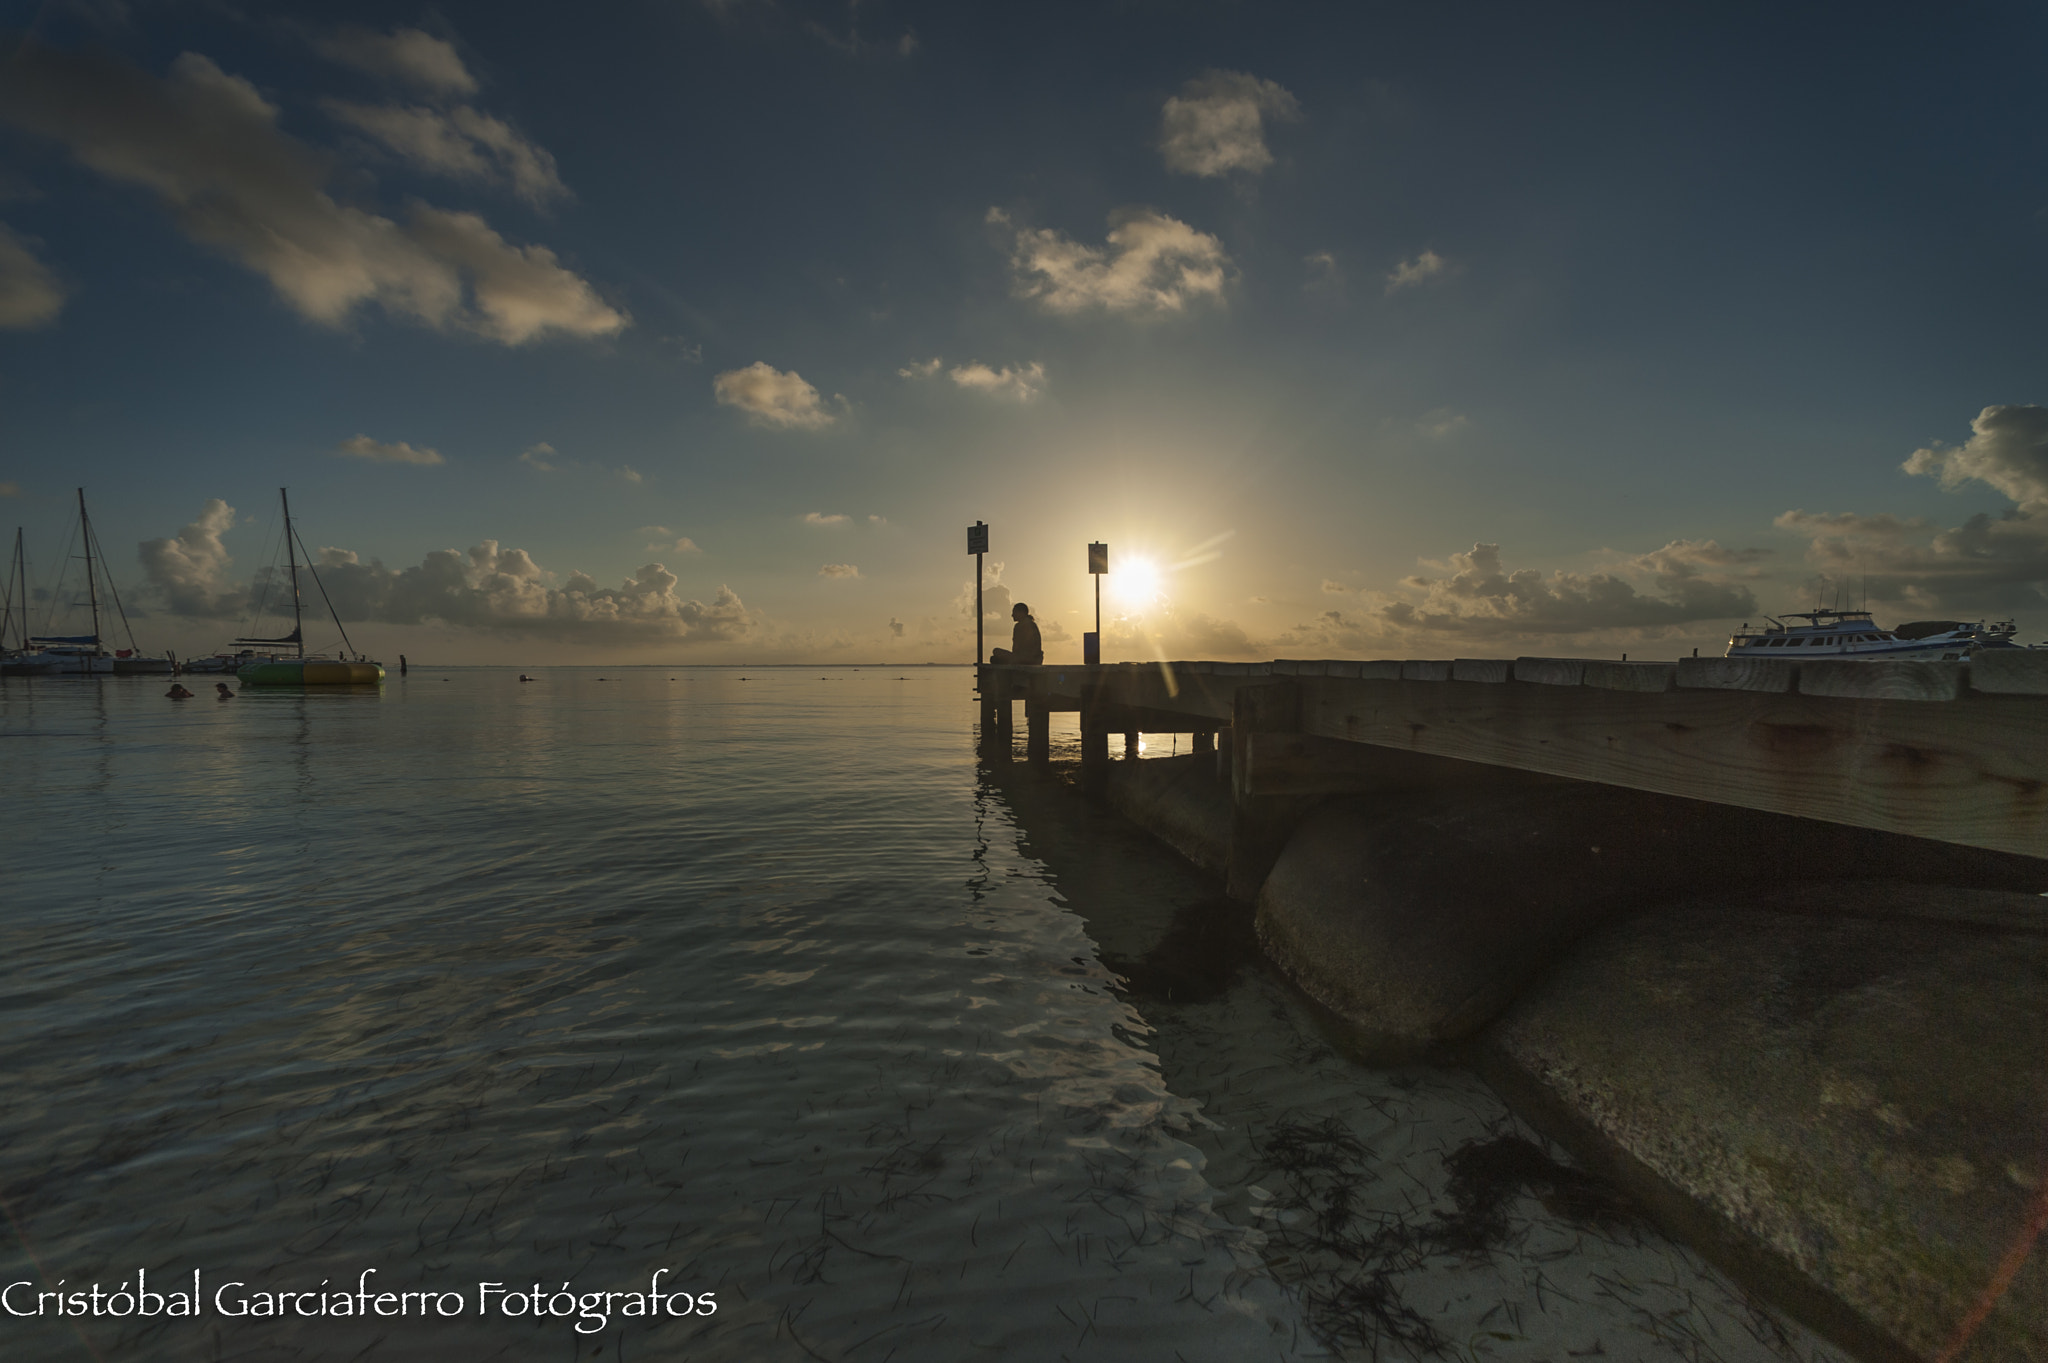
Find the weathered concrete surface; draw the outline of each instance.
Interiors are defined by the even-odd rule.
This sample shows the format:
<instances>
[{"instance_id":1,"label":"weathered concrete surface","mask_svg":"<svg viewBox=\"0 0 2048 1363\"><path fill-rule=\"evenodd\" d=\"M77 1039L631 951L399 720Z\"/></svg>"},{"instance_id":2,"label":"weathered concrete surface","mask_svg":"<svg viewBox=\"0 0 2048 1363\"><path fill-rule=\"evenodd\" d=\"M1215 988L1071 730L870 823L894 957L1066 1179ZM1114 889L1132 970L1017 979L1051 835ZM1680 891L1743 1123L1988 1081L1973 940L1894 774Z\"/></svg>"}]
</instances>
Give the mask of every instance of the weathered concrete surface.
<instances>
[{"instance_id":1,"label":"weathered concrete surface","mask_svg":"<svg viewBox=\"0 0 2048 1363\"><path fill-rule=\"evenodd\" d=\"M1469 1034L1505 1007L1572 942L1613 912L1692 894L1701 886L1780 876L1783 865L1814 866L1842 876L1929 880L2036 890L2048 888L2048 863L1581 782L1543 788L1428 792L1334 800L1310 815L1296 831L1258 896L1258 925L1263 948L1311 995L1353 1023L1364 1049L1390 1058Z\"/></svg>"},{"instance_id":2,"label":"weathered concrete surface","mask_svg":"<svg viewBox=\"0 0 2048 1363\"><path fill-rule=\"evenodd\" d=\"M1155 835L1203 870L1221 879L1226 873L1230 847L1232 800L1228 783L1219 778L1217 755L1213 753L1111 764L1105 791L1111 805L1134 823Z\"/></svg>"},{"instance_id":3,"label":"weathered concrete surface","mask_svg":"<svg viewBox=\"0 0 2048 1363\"><path fill-rule=\"evenodd\" d=\"M2048 1359L2048 1247L2030 1252L2048 1191L2048 903L2032 895L1917 887L1833 884L1700 900L1627 916L1587 939L1485 1035L1492 1079L1523 1112L1626 1180L1686 1233L1817 1327L1869 1357L1941 1358L1967 1330L1958 1358L1983 1363Z\"/></svg>"}]
</instances>

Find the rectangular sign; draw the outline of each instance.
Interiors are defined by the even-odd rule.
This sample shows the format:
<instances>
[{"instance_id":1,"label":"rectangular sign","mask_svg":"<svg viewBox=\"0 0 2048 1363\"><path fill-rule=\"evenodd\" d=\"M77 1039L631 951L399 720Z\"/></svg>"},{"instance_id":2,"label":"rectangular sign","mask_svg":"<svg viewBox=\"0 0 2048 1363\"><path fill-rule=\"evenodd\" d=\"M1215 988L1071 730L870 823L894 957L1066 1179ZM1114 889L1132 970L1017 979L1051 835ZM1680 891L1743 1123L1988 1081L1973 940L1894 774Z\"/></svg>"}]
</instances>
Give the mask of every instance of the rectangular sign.
<instances>
[{"instance_id":1,"label":"rectangular sign","mask_svg":"<svg viewBox=\"0 0 2048 1363\"><path fill-rule=\"evenodd\" d=\"M982 554L988 552L989 535L987 524L978 522L967 529L968 543L967 553L972 554Z\"/></svg>"},{"instance_id":2,"label":"rectangular sign","mask_svg":"<svg viewBox=\"0 0 2048 1363\"><path fill-rule=\"evenodd\" d=\"M1108 545L1099 542L1088 544L1088 571L1092 574L1106 574L1108 570Z\"/></svg>"}]
</instances>

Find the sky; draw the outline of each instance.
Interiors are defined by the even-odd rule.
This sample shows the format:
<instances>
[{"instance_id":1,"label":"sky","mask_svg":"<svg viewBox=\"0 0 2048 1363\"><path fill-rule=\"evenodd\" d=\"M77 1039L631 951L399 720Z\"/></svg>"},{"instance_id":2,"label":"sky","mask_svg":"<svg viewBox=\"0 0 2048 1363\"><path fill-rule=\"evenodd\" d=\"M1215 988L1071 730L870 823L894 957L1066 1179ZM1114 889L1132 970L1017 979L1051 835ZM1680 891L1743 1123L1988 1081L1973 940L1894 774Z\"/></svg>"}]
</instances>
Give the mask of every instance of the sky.
<instances>
[{"instance_id":1,"label":"sky","mask_svg":"<svg viewBox=\"0 0 2048 1363\"><path fill-rule=\"evenodd\" d=\"M82 0L0 6L0 514L24 533L35 632L80 629L79 487L139 647L191 656L279 628L280 490L357 649L447 663L965 662L973 656L975 575L965 527L990 525L982 592L989 646L1006 642L1011 604L1030 603L1054 661L1077 661L1096 614L1086 544L1111 546L1101 605L1105 659L1718 655L1732 626L1823 602L1870 606L1879 619L2016 617L2023 643L2048 639L2048 12L2035 5L940 3L678 0L571 7Z\"/></svg>"}]
</instances>

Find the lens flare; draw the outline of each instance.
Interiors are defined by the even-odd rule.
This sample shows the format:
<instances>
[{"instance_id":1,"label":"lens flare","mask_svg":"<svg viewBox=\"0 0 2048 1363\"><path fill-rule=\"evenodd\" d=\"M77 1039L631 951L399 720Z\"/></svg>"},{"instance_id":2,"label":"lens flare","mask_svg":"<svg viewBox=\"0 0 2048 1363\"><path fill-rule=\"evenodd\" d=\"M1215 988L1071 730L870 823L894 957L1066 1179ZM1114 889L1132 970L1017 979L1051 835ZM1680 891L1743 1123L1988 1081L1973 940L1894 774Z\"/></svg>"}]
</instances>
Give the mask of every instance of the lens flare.
<instances>
[{"instance_id":1,"label":"lens flare","mask_svg":"<svg viewBox=\"0 0 2048 1363\"><path fill-rule=\"evenodd\" d=\"M1164 572L1156 560L1143 556L1133 556L1114 563L1105 583L1106 594L1120 607L1133 610L1141 610L1160 601L1164 593Z\"/></svg>"}]
</instances>

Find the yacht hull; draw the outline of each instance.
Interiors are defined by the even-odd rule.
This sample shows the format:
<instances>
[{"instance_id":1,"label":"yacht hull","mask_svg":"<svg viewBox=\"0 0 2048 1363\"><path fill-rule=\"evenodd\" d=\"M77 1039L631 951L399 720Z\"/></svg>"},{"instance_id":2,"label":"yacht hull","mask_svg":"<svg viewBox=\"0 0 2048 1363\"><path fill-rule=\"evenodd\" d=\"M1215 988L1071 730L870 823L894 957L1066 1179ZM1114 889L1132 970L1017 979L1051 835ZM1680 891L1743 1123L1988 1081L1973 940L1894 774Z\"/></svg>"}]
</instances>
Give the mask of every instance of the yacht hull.
<instances>
[{"instance_id":1,"label":"yacht hull","mask_svg":"<svg viewBox=\"0 0 2048 1363\"><path fill-rule=\"evenodd\" d=\"M381 665L373 662L351 662L328 660L276 660L244 666L236 675L243 687L291 687L373 685L383 682L385 673Z\"/></svg>"}]
</instances>

